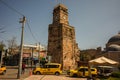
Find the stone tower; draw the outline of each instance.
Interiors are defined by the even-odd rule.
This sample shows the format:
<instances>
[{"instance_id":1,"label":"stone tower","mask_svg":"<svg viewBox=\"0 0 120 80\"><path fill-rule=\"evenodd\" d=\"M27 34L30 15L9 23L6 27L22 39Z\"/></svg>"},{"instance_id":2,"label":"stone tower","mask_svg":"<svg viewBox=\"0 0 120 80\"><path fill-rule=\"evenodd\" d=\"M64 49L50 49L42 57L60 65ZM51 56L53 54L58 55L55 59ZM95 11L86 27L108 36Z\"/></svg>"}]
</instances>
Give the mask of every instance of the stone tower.
<instances>
[{"instance_id":1,"label":"stone tower","mask_svg":"<svg viewBox=\"0 0 120 80\"><path fill-rule=\"evenodd\" d=\"M67 7L62 4L58 4L55 8L54 6L53 15L53 20L52 24L49 25L48 34L48 56L51 56L51 62L61 63L62 64L62 68L65 70L72 68L72 69L77 67L77 61L79 61L79 57L80 49L79 51L78 46L76 42L75 35L75 31L74 27L69 25L68 18L68 11Z\"/></svg>"}]
</instances>

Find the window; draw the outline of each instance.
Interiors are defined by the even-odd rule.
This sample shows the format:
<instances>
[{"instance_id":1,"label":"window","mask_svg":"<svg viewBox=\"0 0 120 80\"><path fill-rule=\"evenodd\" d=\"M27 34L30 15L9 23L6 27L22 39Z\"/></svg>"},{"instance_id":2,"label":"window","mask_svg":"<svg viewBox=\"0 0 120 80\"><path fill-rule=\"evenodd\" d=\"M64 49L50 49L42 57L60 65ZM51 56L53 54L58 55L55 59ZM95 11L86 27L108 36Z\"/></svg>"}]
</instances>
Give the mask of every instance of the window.
<instances>
[{"instance_id":1,"label":"window","mask_svg":"<svg viewBox=\"0 0 120 80\"><path fill-rule=\"evenodd\" d=\"M85 67L85 71L88 71L87 67L86 69Z\"/></svg>"},{"instance_id":2,"label":"window","mask_svg":"<svg viewBox=\"0 0 120 80\"><path fill-rule=\"evenodd\" d=\"M83 72L85 69L86 68L83 68L79 69L79 71Z\"/></svg>"},{"instance_id":3,"label":"window","mask_svg":"<svg viewBox=\"0 0 120 80\"><path fill-rule=\"evenodd\" d=\"M47 65L47 68L58 68L60 66L58 65Z\"/></svg>"},{"instance_id":4,"label":"window","mask_svg":"<svg viewBox=\"0 0 120 80\"><path fill-rule=\"evenodd\" d=\"M95 69L91 69L91 71L95 71Z\"/></svg>"},{"instance_id":5,"label":"window","mask_svg":"<svg viewBox=\"0 0 120 80\"><path fill-rule=\"evenodd\" d=\"M88 71L88 69L86 68L82 68L78 70L82 72L84 71Z\"/></svg>"}]
</instances>

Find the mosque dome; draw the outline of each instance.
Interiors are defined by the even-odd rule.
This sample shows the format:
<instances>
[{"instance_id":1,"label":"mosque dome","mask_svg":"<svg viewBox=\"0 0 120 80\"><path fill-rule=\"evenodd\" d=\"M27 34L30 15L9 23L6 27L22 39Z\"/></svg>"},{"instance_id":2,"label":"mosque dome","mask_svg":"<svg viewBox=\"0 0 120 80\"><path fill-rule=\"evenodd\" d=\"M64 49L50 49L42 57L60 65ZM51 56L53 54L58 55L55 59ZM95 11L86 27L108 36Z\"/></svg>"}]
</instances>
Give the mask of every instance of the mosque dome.
<instances>
[{"instance_id":1,"label":"mosque dome","mask_svg":"<svg viewBox=\"0 0 120 80\"><path fill-rule=\"evenodd\" d=\"M114 36L109 39L108 43L119 42L120 42L120 33L118 33L118 34Z\"/></svg>"},{"instance_id":2,"label":"mosque dome","mask_svg":"<svg viewBox=\"0 0 120 80\"><path fill-rule=\"evenodd\" d=\"M111 51L120 51L120 45L114 44L110 44L112 45L108 46L108 50Z\"/></svg>"},{"instance_id":3,"label":"mosque dome","mask_svg":"<svg viewBox=\"0 0 120 80\"><path fill-rule=\"evenodd\" d=\"M107 50L110 51L120 51L120 31L118 34L112 37L108 40L107 46Z\"/></svg>"}]
</instances>

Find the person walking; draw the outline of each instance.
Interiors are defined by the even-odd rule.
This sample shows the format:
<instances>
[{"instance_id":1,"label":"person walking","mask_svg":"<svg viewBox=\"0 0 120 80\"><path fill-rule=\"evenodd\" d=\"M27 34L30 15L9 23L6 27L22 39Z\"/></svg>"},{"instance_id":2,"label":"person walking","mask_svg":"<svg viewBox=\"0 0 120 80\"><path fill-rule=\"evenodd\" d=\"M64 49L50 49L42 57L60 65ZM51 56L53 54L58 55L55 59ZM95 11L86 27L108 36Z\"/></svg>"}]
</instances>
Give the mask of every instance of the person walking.
<instances>
[{"instance_id":1,"label":"person walking","mask_svg":"<svg viewBox=\"0 0 120 80\"><path fill-rule=\"evenodd\" d=\"M25 70L25 65L23 61L22 66L22 74L24 74Z\"/></svg>"}]
</instances>

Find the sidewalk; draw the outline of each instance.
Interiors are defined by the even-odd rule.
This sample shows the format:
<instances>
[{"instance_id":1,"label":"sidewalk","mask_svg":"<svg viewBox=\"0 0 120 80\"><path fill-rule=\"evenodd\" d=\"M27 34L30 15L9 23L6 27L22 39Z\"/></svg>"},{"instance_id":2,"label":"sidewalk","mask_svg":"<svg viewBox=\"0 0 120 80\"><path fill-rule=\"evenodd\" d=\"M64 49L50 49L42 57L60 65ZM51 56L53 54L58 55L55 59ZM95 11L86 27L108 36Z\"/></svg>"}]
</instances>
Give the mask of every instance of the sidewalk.
<instances>
[{"instance_id":1,"label":"sidewalk","mask_svg":"<svg viewBox=\"0 0 120 80\"><path fill-rule=\"evenodd\" d=\"M30 77L23 79L26 80L87 80L87 78L77 78L69 77L61 75L62 76L50 75L31 75L33 76L28 76Z\"/></svg>"},{"instance_id":2,"label":"sidewalk","mask_svg":"<svg viewBox=\"0 0 120 80\"><path fill-rule=\"evenodd\" d=\"M24 79L25 80L41 80L42 78L40 76L32 75L30 76L29 77Z\"/></svg>"},{"instance_id":3,"label":"sidewalk","mask_svg":"<svg viewBox=\"0 0 120 80\"><path fill-rule=\"evenodd\" d=\"M24 80L24 79L29 77L32 76L32 72L31 69L26 69L24 74L21 75L21 79L19 80Z\"/></svg>"},{"instance_id":4,"label":"sidewalk","mask_svg":"<svg viewBox=\"0 0 120 80\"><path fill-rule=\"evenodd\" d=\"M21 74L21 78L19 79L17 79L18 73L18 69L17 68L13 69L15 68L10 68L9 70L8 68L5 75L0 75L0 80L24 80L26 78L31 76L30 71L30 69L26 69L24 74Z\"/></svg>"}]
</instances>

